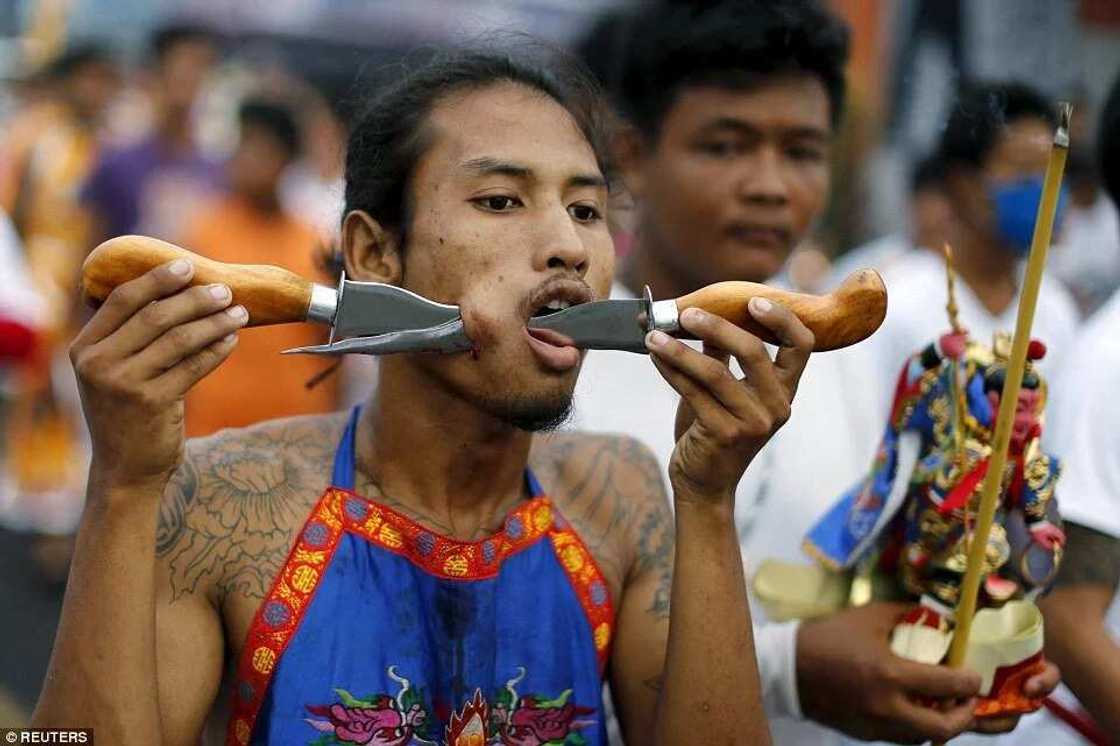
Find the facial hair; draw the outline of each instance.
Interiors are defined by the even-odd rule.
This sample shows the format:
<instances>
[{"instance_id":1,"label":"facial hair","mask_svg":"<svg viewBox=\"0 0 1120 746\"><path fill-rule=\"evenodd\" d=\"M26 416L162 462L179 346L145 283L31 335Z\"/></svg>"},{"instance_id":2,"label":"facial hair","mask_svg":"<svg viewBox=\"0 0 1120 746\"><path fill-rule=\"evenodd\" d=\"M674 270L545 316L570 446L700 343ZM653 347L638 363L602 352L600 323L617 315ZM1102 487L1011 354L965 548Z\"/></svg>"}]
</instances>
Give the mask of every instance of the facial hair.
<instances>
[{"instance_id":1,"label":"facial hair","mask_svg":"<svg viewBox=\"0 0 1120 746\"><path fill-rule=\"evenodd\" d=\"M570 393L549 397L536 397L516 396L488 400L484 407L492 414L507 424L527 432L550 432L559 428L570 419L573 411L573 397Z\"/></svg>"}]
</instances>

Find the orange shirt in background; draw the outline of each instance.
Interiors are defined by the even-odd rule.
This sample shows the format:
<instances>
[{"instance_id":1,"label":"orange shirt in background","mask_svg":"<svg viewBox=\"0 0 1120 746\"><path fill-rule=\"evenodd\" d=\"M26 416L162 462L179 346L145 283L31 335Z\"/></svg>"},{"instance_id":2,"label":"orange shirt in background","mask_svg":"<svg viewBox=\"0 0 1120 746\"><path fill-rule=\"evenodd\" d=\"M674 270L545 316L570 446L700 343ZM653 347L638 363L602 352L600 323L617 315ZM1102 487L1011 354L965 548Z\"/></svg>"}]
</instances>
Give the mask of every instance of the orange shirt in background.
<instances>
[{"instance_id":1,"label":"orange shirt in background","mask_svg":"<svg viewBox=\"0 0 1120 746\"><path fill-rule=\"evenodd\" d=\"M329 377L308 391L306 382L331 364L329 360L312 356L280 356L283 349L326 342L328 332L324 326L301 323L243 329L233 353L220 367L193 387L186 399L186 432L189 437L203 436L225 427L238 427L273 418L331 411L337 406L335 377ZM324 281L313 260L318 238L313 228L284 213L264 213L237 197L228 197L199 214L181 243L186 248L216 260L233 263L279 265L309 279Z\"/></svg>"}]
</instances>

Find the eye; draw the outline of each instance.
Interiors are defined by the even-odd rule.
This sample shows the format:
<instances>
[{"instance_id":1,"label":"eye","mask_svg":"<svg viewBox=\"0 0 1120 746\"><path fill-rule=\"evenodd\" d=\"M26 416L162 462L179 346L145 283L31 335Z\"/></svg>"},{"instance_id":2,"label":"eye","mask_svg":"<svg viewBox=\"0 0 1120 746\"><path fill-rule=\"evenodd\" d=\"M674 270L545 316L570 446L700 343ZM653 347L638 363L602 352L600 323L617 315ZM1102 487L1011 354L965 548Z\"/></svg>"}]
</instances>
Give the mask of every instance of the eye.
<instances>
[{"instance_id":1,"label":"eye","mask_svg":"<svg viewBox=\"0 0 1120 746\"><path fill-rule=\"evenodd\" d=\"M518 198L507 195L488 195L471 201L487 212L507 212L518 206L522 206L522 202Z\"/></svg>"},{"instance_id":2,"label":"eye","mask_svg":"<svg viewBox=\"0 0 1120 746\"><path fill-rule=\"evenodd\" d=\"M792 160L811 163L823 161L825 155L821 149L807 146L793 146L787 149L787 154Z\"/></svg>"},{"instance_id":3,"label":"eye","mask_svg":"<svg viewBox=\"0 0 1120 746\"><path fill-rule=\"evenodd\" d=\"M568 213L577 221L583 223L589 223L596 222L602 219L602 215L598 208L593 205L587 204L575 204L568 207Z\"/></svg>"},{"instance_id":4,"label":"eye","mask_svg":"<svg viewBox=\"0 0 1120 746\"><path fill-rule=\"evenodd\" d=\"M697 144L697 150L706 155L716 158L728 158L739 154L742 149L737 142L729 140L706 140Z\"/></svg>"}]
</instances>

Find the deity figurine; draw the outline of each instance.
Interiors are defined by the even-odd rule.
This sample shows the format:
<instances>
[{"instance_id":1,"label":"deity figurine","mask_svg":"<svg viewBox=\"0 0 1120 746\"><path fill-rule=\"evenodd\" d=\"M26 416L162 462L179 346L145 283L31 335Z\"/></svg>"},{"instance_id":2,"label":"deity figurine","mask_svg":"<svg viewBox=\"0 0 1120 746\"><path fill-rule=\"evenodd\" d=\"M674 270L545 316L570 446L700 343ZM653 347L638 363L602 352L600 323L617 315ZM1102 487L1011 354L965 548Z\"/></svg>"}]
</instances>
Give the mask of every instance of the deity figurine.
<instances>
[{"instance_id":1,"label":"deity figurine","mask_svg":"<svg viewBox=\"0 0 1120 746\"><path fill-rule=\"evenodd\" d=\"M898 378L889 419L869 474L845 494L809 531L802 547L819 563L817 568L765 562L754 581L755 592L773 617L810 616L879 598L910 599L919 602L895 627L890 645L897 655L932 664L942 663L949 647L971 538L992 450L993 431L1010 355L1009 335L997 333L990 348L973 340L956 321L954 305L950 302L952 330L907 359ZM1065 541L1053 492L1060 472L1059 461L1039 447L1048 387L1033 365L1047 352L1039 340L1030 341L997 512L987 544L979 603L964 665L980 672L983 680L978 715L1030 712L1042 703L1022 696L1020 684L1042 667L1042 618L1032 601L1054 579Z\"/></svg>"}]
</instances>

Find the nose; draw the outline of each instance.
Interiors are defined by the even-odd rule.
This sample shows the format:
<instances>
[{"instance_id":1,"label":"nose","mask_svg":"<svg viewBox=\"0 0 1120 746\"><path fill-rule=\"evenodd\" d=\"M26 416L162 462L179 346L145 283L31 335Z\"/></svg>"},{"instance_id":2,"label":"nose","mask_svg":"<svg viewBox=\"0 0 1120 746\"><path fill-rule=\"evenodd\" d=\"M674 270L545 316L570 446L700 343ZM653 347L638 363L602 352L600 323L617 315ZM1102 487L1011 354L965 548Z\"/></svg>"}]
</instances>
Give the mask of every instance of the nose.
<instances>
[{"instance_id":1,"label":"nose","mask_svg":"<svg viewBox=\"0 0 1120 746\"><path fill-rule=\"evenodd\" d=\"M736 193L739 198L749 203L773 206L784 206L789 201L789 190L781 152L777 145L767 145L759 148L755 158L751 159L740 172L736 186Z\"/></svg>"},{"instance_id":2,"label":"nose","mask_svg":"<svg viewBox=\"0 0 1120 746\"><path fill-rule=\"evenodd\" d=\"M589 264L589 253L588 248L573 218L568 214L567 209L561 206L553 218L542 222L542 232L540 236L540 248L536 254L536 270L559 269L573 272L582 278L586 274Z\"/></svg>"}]
</instances>

